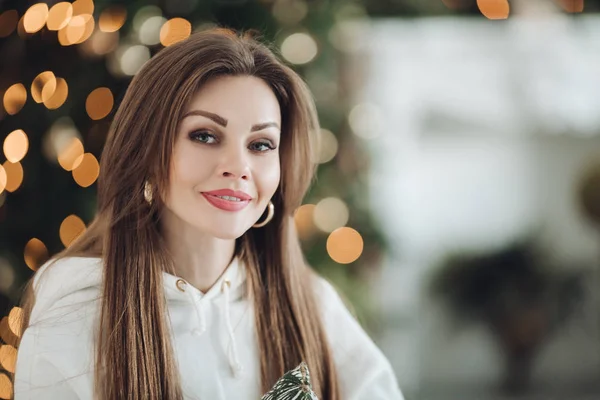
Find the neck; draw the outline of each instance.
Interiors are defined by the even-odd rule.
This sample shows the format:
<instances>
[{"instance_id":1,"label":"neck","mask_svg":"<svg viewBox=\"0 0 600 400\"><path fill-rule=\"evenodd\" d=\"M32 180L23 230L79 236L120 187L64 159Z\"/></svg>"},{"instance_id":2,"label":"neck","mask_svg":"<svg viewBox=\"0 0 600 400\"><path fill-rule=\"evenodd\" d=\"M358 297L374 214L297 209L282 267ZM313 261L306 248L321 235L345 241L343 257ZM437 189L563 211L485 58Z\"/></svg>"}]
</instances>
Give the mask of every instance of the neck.
<instances>
[{"instance_id":1,"label":"neck","mask_svg":"<svg viewBox=\"0 0 600 400\"><path fill-rule=\"evenodd\" d=\"M171 213L167 212L162 221L162 232L168 249L174 261L175 274L204 293L210 289L224 272L233 258L235 247L235 240L229 239L221 239L204 234Z\"/></svg>"}]
</instances>

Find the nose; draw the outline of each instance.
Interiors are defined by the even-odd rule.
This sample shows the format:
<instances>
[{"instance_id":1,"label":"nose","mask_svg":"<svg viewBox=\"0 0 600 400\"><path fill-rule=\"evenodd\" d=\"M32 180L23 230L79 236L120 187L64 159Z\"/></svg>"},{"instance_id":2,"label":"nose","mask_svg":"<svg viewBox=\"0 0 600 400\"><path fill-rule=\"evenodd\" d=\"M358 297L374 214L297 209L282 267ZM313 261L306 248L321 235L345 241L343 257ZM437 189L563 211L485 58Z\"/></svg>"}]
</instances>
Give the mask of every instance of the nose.
<instances>
[{"instance_id":1,"label":"nose","mask_svg":"<svg viewBox=\"0 0 600 400\"><path fill-rule=\"evenodd\" d=\"M224 149L218 171L218 174L224 177L237 179L250 180L250 167L247 153L243 145L233 144Z\"/></svg>"}]
</instances>

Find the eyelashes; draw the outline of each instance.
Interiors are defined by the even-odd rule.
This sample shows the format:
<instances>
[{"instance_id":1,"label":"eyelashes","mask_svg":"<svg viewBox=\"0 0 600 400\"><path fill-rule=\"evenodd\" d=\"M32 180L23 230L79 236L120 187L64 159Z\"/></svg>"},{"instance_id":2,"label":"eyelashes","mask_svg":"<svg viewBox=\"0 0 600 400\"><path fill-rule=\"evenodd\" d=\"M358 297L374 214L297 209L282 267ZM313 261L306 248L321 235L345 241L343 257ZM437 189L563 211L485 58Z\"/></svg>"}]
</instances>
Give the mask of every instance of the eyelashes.
<instances>
[{"instance_id":1,"label":"eyelashes","mask_svg":"<svg viewBox=\"0 0 600 400\"><path fill-rule=\"evenodd\" d=\"M204 130L191 132L189 135L190 140L202 144L210 145L214 145L219 143L219 139L217 135ZM271 140L265 139L260 139L253 142L247 147L253 152L262 153L275 150L278 148Z\"/></svg>"}]
</instances>

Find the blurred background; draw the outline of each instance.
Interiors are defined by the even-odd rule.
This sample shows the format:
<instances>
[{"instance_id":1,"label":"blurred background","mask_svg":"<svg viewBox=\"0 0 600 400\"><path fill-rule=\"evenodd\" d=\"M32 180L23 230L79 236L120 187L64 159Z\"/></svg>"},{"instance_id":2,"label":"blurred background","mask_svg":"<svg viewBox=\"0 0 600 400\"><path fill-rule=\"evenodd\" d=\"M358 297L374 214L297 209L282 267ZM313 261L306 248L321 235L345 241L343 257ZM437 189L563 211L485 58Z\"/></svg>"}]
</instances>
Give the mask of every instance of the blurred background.
<instances>
[{"instance_id":1,"label":"blurred background","mask_svg":"<svg viewBox=\"0 0 600 400\"><path fill-rule=\"evenodd\" d=\"M0 399L10 398L21 310L17 307L23 286L37 268L81 234L94 215L97 177L102 150L111 119L132 77L153 54L195 32L216 26L258 30L307 82L315 97L322 126L318 178L295 218L308 262L337 286L356 316L389 358L407 400L466 399L599 399L600 387L600 127L600 0L177 0L143 1L77 0L73 2L0 0L0 319Z\"/></svg>"}]
</instances>

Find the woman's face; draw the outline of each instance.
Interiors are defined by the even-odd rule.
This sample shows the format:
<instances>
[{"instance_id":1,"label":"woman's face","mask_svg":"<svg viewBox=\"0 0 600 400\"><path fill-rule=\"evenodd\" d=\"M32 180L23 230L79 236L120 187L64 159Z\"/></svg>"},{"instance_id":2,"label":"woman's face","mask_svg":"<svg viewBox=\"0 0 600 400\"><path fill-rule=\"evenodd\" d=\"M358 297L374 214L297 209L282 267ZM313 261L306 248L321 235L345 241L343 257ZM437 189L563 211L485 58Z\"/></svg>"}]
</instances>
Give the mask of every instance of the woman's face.
<instances>
[{"instance_id":1,"label":"woman's face","mask_svg":"<svg viewBox=\"0 0 600 400\"><path fill-rule=\"evenodd\" d=\"M181 119L174 146L170 171L170 181L165 202L167 209L179 218L201 231L222 239L234 239L239 237L260 219L280 182L280 163L279 152L281 121L279 104L273 92L263 80L249 76L222 76L209 81L194 95Z\"/></svg>"}]
</instances>

